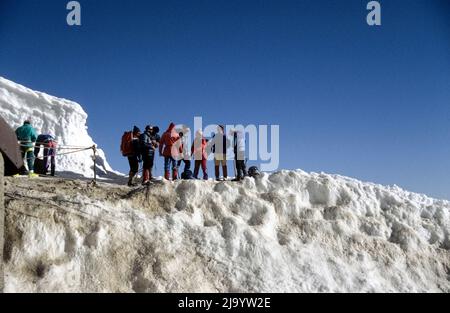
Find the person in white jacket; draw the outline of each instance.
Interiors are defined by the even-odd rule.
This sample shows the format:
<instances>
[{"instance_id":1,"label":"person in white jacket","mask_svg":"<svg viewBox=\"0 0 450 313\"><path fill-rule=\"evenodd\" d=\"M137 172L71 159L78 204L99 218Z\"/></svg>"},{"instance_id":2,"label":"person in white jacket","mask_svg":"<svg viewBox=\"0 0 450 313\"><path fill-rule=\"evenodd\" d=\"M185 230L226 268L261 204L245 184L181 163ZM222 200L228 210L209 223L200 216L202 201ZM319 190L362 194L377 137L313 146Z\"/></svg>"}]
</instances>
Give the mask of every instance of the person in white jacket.
<instances>
[{"instance_id":1,"label":"person in white jacket","mask_svg":"<svg viewBox=\"0 0 450 313\"><path fill-rule=\"evenodd\" d=\"M183 172L186 173L189 169L190 171L191 163L191 155L189 147L190 145L189 138L188 134L189 136L190 129L186 126L185 125L179 130L179 135L181 139L180 154L181 152L181 159L178 160L178 164L177 165L179 169L182 162L184 162L184 168Z\"/></svg>"}]
</instances>

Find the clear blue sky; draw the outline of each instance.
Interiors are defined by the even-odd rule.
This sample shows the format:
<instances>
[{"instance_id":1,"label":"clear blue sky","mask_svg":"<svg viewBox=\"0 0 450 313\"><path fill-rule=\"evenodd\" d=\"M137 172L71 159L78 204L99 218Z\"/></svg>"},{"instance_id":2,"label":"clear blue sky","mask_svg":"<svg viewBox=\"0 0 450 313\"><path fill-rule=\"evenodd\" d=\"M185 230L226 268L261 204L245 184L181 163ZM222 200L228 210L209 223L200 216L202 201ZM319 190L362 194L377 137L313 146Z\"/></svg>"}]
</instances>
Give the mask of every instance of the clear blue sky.
<instances>
[{"instance_id":1,"label":"clear blue sky","mask_svg":"<svg viewBox=\"0 0 450 313\"><path fill-rule=\"evenodd\" d=\"M168 122L191 123L194 115L201 115L207 123L279 124L281 133L280 168L337 173L383 184L395 184L410 190L450 199L450 1L408 0L382 1L382 26L373 28L366 25L366 0L326 1L269 1L235 0L193 1L144 1L82 0L82 26L73 28L66 25L66 0L0 0L0 75L29 87L79 102L89 114L89 130L94 139L106 152L113 167L126 172L127 161L119 155L118 146L122 132L134 125L156 124L165 129ZM163 166L159 158L158 169Z\"/></svg>"}]
</instances>

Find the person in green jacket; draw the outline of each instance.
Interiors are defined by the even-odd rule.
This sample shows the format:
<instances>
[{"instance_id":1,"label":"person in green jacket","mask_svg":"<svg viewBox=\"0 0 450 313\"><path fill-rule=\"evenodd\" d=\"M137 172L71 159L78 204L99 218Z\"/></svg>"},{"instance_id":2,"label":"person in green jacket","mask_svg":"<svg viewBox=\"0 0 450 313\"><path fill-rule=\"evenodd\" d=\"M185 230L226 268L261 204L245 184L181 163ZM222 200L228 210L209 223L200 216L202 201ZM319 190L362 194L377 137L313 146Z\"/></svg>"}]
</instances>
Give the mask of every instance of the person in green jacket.
<instances>
[{"instance_id":1,"label":"person in green jacket","mask_svg":"<svg viewBox=\"0 0 450 313\"><path fill-rule=\"evenodd\" d=\"M35 159L34 152L34 144L37 139L37 135L35 129L31 126L31 122L27 119L23 124L23 125L16 129L15 133L16 133L17 138L20 143L21 148L22 158L26 158L27 163L28 167L28 175L31 177L35 177L39 175L34 174L34 163Z\"/></svg>"}]
</instances>

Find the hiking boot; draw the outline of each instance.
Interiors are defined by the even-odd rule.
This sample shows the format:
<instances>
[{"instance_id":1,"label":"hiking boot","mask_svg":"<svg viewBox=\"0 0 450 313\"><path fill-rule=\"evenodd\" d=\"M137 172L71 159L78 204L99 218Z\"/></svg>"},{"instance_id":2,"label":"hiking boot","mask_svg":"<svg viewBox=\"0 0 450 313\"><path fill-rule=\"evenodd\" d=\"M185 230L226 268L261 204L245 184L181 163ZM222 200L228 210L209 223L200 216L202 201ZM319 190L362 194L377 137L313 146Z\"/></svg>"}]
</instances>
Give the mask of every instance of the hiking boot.
<instances>
[{"instance_id":1,"label":"hiking boot","mask_svg":"<svg viewBox=\"0 0 450 313\"><path fill-rule=\"evenodd\" d=\"M174 181L178 179L178 171L177 169L173 169L173 171L172 180Z\"/></svg>"}]
</instances>

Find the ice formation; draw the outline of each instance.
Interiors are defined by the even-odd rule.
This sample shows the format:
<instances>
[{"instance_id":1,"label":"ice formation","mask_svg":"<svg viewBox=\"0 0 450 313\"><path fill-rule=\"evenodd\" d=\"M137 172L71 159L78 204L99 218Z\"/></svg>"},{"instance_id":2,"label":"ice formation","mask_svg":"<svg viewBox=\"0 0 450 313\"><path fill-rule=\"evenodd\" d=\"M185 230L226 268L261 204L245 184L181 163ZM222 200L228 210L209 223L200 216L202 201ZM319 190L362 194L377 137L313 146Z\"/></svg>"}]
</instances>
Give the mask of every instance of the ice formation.
<instances>
[{"instance_id":1,"label":"ice formation","mask_svg":"<svg viewBox=\"0 0 450 313\"><path fill-rule=\"evenodd\" d=\"M35 91L1 77L0 78L0 114L9 124L14 129L22 125L25 119L31 119L32 124L36 129L38 133L49 133L54 135L60 145L79 147L88 147L96 145L88 133L86 124L87 118L87 114L79 104L68 100L55 97L41 92ZM93 170L92 149L87 151L57 156L57 170L60 172L69 172L78 174L82 176L93 177ZM120 174L112 170L107 161L103 151L99 148L97 159L97 166L98 174L105 177L109 175ZM76 150L61 150L60 154L75 151Z\"/></svg>"}]
</instances>

